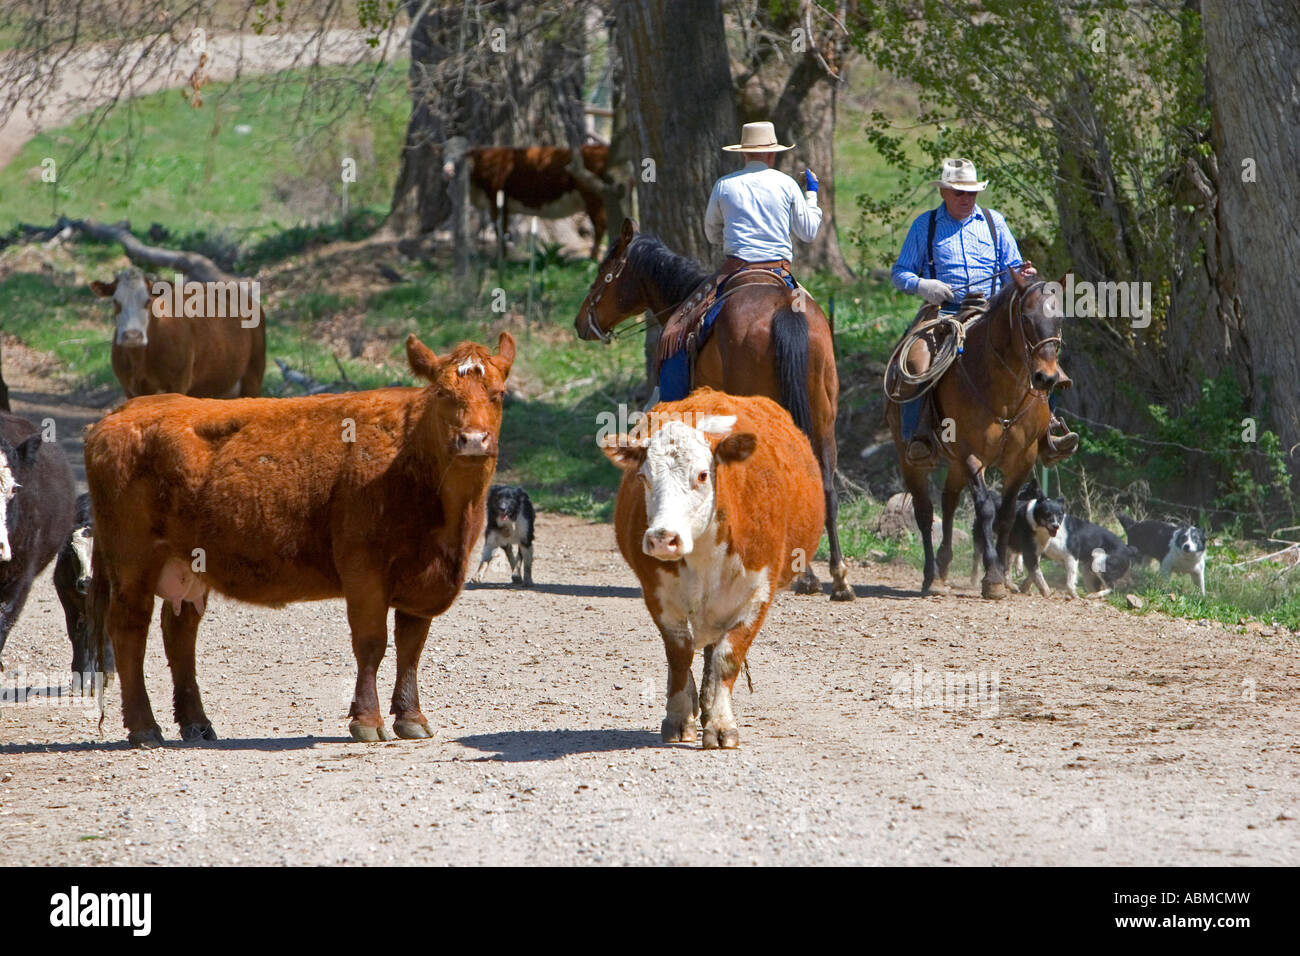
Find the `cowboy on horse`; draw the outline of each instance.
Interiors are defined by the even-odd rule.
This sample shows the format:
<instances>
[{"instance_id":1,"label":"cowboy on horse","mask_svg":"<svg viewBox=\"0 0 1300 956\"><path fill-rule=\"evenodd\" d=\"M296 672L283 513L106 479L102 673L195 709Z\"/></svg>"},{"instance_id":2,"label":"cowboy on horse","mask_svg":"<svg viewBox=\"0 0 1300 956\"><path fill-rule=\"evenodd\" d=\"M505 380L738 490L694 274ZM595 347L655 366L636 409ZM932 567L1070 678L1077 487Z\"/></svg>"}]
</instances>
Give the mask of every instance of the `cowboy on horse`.
<instances>
[{"instance_id":1,"label":"cowboy on horse","mask_svg":"<svg viewBox=\"0 0 1300 956\"><path fill-rule=\"evenodd\" d=\"M909 330L939 315L970 314L980 310L1005 281L1008 268L1018 268L1026 277L1037 274L1030 262L1023 260L1018 245L1001 213L975 204L979 193L987 187L987 181L979 181L974 164L968 158L944 159L940 177L931 183L939 188L943 204L913 220L891 275L896 289L920 295L925 301ZM938 461L940 449L933 433L933 405L931 392L901 402L901 430L909 462L921 467L933 467ZM1053 414L1050 427L1062 431L1061 435L1045 434L1040 449L1040 461L1049 467L1075 452L1080 439ZM905 360L913 378L929 369L933 356L928 335L916 338ZM1056 399L1054 392L1049 401L1054 414Z\"/></svg>"},{"instance_id":2,"label":"cowboy on horse","mask_svg":"<svg viewBox=\"0 0 1300 956\"><path fill-rule=\"evenodd\" d=\"M705 235L712 244L722 246L726 257L721 267L666 321L660 345L659 398L665 401L685 398L691 388L690 357L687 339L692 333L707 335L708 316L701 331L696 333L700 315L716 311L729 288L733 291L751 282L777 282L792 290L797 286L791 270L792 234L805 242L815 239L823 218L818 203L818 179L810 169L804 169L804 187L802 191L793 178L775 168L777 154L795 147L778 143L772 122L754 122L743 125L740 143L722 147L726 151L744 154L748 161L741 170L720 177L712 188L705 215Z\"/></svg>"}]
</instances>

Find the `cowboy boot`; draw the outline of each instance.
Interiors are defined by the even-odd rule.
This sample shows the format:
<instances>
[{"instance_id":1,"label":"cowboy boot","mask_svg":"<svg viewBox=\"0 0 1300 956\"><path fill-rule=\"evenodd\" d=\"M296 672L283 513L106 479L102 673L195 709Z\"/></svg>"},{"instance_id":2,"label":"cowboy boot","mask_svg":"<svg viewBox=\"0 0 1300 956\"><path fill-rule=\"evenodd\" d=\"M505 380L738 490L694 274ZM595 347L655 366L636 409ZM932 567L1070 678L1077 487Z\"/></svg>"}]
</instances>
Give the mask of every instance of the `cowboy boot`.
<instances>
[{"instance_id":1,"label":"cowboy boot","mask_svg":"<svg viewBox=\"0 0 1300 956\"><path fill-rule=\"evenodd\" d=\"M1067 425L1059 418L1053 415L1047 432L1040 441L1040 460L1044 467L1052 467L1070 456L1078 449L1080 437L1077 433L1070 431ZM1062 434L1056 435L1052 433L1053 428L1059 430Z\"/></svg>"},{"instance_id":2,"label":"cowboy boot","mask_svg":"<svg viewBox=\"0 0 1300 956\"><path fill-rule=\"evenodd\" d=\"M933 405L932 396L926 395L922 400L917 426L907 448L907 459L909 464L920 467L931 468L937 466L941 450L933 433Z\"/></svg>"}]
</instances>

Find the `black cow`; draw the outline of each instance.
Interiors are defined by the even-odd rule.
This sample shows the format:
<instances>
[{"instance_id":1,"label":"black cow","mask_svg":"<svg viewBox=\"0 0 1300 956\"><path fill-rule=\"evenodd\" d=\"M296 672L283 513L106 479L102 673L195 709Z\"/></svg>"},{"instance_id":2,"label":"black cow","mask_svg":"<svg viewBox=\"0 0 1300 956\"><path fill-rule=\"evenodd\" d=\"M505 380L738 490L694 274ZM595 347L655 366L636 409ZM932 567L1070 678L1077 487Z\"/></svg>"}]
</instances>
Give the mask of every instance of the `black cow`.
<instances>
[{"instance_id":1,"label":"black cow","mask_svg":"<svg viewBox=\"0 0 1300 956\"><path fill-rule=\"evenodd\" d=\"M76 496L73 476L65 455L56 443L43 441L40 428L19 416L0 413L0 653L4 649L9 633L22 611L34 579L53 559L73 530L76 514Z\"/></svg>"}]
</instances>

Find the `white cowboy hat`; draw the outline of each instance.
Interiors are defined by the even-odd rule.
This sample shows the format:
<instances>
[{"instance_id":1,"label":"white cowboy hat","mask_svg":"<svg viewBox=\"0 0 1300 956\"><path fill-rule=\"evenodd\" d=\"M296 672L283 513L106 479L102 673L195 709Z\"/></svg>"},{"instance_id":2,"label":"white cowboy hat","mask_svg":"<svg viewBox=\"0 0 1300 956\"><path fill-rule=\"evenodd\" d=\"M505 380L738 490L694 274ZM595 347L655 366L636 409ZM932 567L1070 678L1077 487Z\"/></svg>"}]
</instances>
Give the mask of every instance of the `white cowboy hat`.
<instances>
[{"instance_id":1,"label":"white cowboy hat","mask_svg":"<svg viewBox=\"0 0 1300 956\"><path fill-rule=\"evenodd\" d=\"M975 165L969 159L961 158L948 158L943 161L940 179L931 180L931 185L943 188L945 187L964 192L978 192L983 190L988 186L988 181L978 181Z\"/></svg>"},{"instance_id":2,"label":"white cowboy hat","mask_svg":"<svg viewBox=\"0 0 1300 956\"><path fill-rule=\"evenodd\" d=\"M776 138L773 123L764 121L743 124L741 143L722 147L724 150L745 153L756 153L779 152L794 148L793 144L788 146L779 144Z\"/></svg>"}]
</instances>

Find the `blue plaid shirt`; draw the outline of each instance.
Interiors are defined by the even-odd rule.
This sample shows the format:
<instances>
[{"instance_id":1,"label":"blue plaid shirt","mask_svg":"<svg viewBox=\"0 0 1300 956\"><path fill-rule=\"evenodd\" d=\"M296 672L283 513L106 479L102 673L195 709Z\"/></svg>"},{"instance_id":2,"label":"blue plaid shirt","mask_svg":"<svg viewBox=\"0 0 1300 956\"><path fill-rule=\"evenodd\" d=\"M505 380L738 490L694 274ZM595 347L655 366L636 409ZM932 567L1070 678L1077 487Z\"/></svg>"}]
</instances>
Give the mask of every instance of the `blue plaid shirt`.
<instances>
[{"instance_id":1,"label":"blue plaid shirt","mask_svg":"<svg viewBox=\"0 0 1300 956\"><path fill-rule=\"evenodd\" d=\"M936 278L952 287L958 300L972 290L989 297L1007 280L1002 274L995 289L992 274L1013 266L1019 267L1023 261L1018 245L1001 214L994 210L988 210L998 237L998 263L993 262L993 244L990 226L979 206L961 223L947 213L946 205L940 204L936 217L933 250ZM930 278L927 247L929 211L915 218L908 232L898 259L891 272L892 283L904 293L915 293L920 278Z\"/></svg>"}]
</instances>

